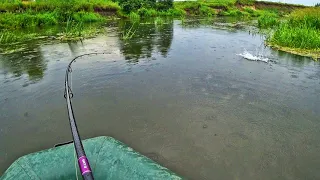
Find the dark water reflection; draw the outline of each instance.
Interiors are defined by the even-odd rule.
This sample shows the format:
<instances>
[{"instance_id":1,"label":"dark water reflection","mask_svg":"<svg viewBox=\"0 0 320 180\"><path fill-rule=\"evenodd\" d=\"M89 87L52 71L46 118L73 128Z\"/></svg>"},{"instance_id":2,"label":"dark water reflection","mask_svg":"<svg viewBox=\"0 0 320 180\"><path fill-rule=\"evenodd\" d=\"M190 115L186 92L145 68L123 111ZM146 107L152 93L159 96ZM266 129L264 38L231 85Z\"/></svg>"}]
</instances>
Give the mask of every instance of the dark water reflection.
<instances>
[{"instance_id":1,"label":"dark water reflection","mask_svg":"<svg viewBox=\"0 0 320 180\"><path fill-rule=\"evenodd\" d=\"M320 152L320 109L320 64L310 59L265 48L261 35L253 35L244 29L223 30L207 24L198 23L188 26L184 22L170 20L161 25L152 21L142 22L139 26L135 25L136 32L132 39L123 40L121 32L133 26L131 22L113 22L106 30L107 34L79 42L60 43L44 41L21 45L25 50L14 53L0 55L0 81L1 85L0 98L0 170L1 174L17 157L33 152L52 147L56 143L69 141L71 138L63 94L64 71L71 58L81 54L91 52L106 52L106 55L92 56L80 59L74 64L73 73L74 108L82 138L88 138L101 135L112 136L126 143L138 151L180 174L191 179L319 179ZM271 59L273 63L251 62L236 56L245 49L251 52L259 52Z\"/></svg>"},{"instance_id":2,"label":"dark water reflection","mask_svg":"<svg viewBox=\"0 0 320 180\"><path fill-rule=\"evenodd\" d=\"M151 58L153 52L156 51L160 52L165 58L170 48L173 37L173 20L167 20L162 24L157 24L153 21L149 22L142 22L143 25L139 24L138 22L122 21L119 24L119 37L121 37L123 32L128 32L131 28L134 33L133 37L128 40L120 40L120 48L121 52L125 57L125 59L131 62L138 62L142 58Z\"/></svg>"},{"instance_id":3,"label":"dark water reflection","mask_svg":"<svg viewBox=\"0 0 320 180\"><path fill-rule=\"evenodd\" d=\"M11 74L15 77L19 77L25 74L28 76L30 81L38 81L42 79L44 75L44 71L46 70L46 64L39 48L40 44L28 44L26 49L20 53L13 54L7 55L0 55L1 61L1 68L4 75Z\"/></svg>"}]
</instances>

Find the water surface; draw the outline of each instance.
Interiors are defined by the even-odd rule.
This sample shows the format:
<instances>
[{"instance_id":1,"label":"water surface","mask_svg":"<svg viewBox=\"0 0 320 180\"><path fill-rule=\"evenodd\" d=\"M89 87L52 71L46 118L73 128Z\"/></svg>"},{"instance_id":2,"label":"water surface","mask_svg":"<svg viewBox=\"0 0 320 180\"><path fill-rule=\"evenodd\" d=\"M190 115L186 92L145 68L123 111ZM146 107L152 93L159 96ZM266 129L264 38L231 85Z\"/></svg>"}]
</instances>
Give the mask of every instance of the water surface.
<instances>
[{"instance_id":1,"label":"water surface","mask_svg":"<svg viewBox=\"0 0 320 180\"><path fill-rule=\"evenodd\" d=\"M23 45L24 51L0 56L0 158L0 174L16 159L23 155L51 147L55 144L71 140L65 101L63 97L64 73L68 62L77 55L90 52L106 52L110 54L81 58L73 65L72 84L75 96L73 101L75 114L82 137L87 138L98 136L112 136L181 175L190 179L320 179L320 149L320 95L320 64L309 59L265 48L263 44L263 36L253 35L246 30L226 29L189 23L182 25L180 21L169 21L165 24L145 23L138 26L134 37L126 41L121 39L122 31L131 27L129 22L116 22L113 27L106 28L106 34L80 42L61 43L53 42L32 42ZM258 51L273 61L269 63L248 61L236 55L246 50L254 53Z\"/></svg>"}]
</instances>

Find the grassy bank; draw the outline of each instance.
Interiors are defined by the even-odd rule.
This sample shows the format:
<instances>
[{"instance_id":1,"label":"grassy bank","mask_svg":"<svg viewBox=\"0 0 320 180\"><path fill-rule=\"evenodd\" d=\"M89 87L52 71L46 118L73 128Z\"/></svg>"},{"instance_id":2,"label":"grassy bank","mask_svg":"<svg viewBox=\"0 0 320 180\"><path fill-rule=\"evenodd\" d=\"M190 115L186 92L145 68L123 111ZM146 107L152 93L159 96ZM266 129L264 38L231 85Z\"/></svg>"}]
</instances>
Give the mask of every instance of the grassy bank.
<instances>
[{"instance_id":1,"label":"grassy bank","mask_svg":"<svg viewBox=\"0 0 320 180\"><path fill-rule=\"evenodd\" d=\"M294 11L287 17L280 21L277 17L271 16L260 17L258 21L261 28L273 28L269 32L267 40L267 43L272 46L281 50L289 52L306 56L310 56L316 58L320 57L320 7L315 7L313 8L309 8L299 9Z\"/></svg>"},{"instance_id":2,"label":"grassy bank","mask_svg":"<svg viewBox=\"0 0 320 180\"><path fill-rule=\"evenodd\" d=\"M0 4L0 29L13 29L34 27L39 26L54 25L61 24L69 22L82 23L103 21L103 17L98 12L116 12L120 10L120 6L112 1L98 0L38 0L34 2L24 2L16 0L12 1L3 0Z\"/></svg>"},{"instance_id":3,"label":"grassy bank","mask_svg":"<svg viewBox=\"0 0 320 180\"><path fill-rule=\"evenodd\" d=\"M131 17L137 18L137 16L142 17L173 16L173 17L188 16L243 16L256 17L261 16L267 13L273 13L278 15L299 7L276 3L269 3L250 0L203 0L184 2L173 2L169 0L158 2L154 0L68 0L40 0L32 1L10 0L0 0L0 29L10 29L25 28L37 26L55 25L65 23L70 20L74 22L95 22L102 21L106 16Z\"/></svg>"},{"instance_id":4,"label":"grassy bank","mask_svg":"<svg viewBox=\"0 0 320 180\"><path fill-rule=\"evenodd\" d=\"M106 18L118 15L121 11L121 7L117 3L110 0L39 0L35 1L5 0L0 0L0 43L3 44L14 43L18 41L25 41L34 39L40 36L54 36L63 40L70 39L78 39L84 37L90 37L98 31L101 23L105 22ZM59 26L59 31L55 31L56 34L49 32L39 34L37 29L40 29ZM87 25L89 24L94 24L96 28ZM29 33L21 33L22 30Z\"/></svg>"},{"instance_id":5,"label":"grassy bank","mask_svg":"<svg viewBox=\"0 0 320 180\"><path fill-rule=\"evenodd\" d=\"M44 33L49 36L53 35L57 38L65 40L68 39L78 39L84 37L90 37L94 34L99 31L99 22L101 24L109 17L128 18L135 21L142 18L168 16L172 17L197 16L201 17L224 16L228 16L248 18L258 18L258 26L265 29L272 28L267 40L268 44L278 48L283 47L287 49L306 50L314 52L320 50L320 39L319 26L320 19L319 8L306 8L302 6L251 0L202 0L183 2L173 2L170 0L166 0L158 2L155 0L55 0L40 0L32 1L10 0L0 0L0 44L6 44L19 41L25 41L39 37L35 29L57 26L61 27L59 31L55 35L51 33ZM85 28L89 24L98 24L95 28ZM23 29L30 33L24 35L20 33L19 29Z\"/></svg>"}]
</instances>

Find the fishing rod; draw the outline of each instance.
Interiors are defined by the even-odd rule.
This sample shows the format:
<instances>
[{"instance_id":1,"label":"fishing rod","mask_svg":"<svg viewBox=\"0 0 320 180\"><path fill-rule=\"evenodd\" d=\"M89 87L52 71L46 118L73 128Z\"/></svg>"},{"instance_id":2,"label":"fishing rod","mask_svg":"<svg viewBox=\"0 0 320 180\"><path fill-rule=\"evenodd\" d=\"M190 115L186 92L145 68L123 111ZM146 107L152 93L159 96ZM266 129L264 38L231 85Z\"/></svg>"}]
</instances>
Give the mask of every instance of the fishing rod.
<instances>
[{"instance_id":1,"label":"fishing rod","mask_svg":"<svg viewBox=\"0 0 320 180\"><path fill-rule=\"evenodd\" d=\"M94 180L93 174L90 166L89 161L86 156L81 139L79 133L74 115L71 98L72 100L73 96L73 93L71 87L71 85L69 79L69 75L71 75L72 71L72 63L76 61L76 59L80 58L81 57L90 55L107 54L105 53L87 53L89 54L84 54L76 57L70 61L67 68L65 76L65 89L64 96L66 100L67 104L68 113L70 126L72 134L73 140L74 145L77 156L79 168L80 168L81 174L84 180Z\"/></svg>"}]
</instances>

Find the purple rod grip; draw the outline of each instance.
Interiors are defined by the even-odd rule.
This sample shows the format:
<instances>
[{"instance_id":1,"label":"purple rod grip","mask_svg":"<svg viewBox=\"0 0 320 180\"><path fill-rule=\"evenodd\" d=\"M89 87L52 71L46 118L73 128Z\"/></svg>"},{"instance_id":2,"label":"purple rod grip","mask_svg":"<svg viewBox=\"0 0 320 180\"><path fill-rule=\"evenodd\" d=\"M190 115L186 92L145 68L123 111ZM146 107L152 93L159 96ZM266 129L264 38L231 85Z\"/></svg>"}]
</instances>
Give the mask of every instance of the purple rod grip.
<instances>
[{"instance_id":1,"label":"purple rod grip","mask_svg":"<svg viewBox=\"0 0 320 180\"><path fill-rule=\"evenodd\" d=\"M78 159L78 160L80 168L81 174L83 175L92 171L91 170L87 157L86 159L86 156L83 156Z\"/></svg>"}]
</instances>

